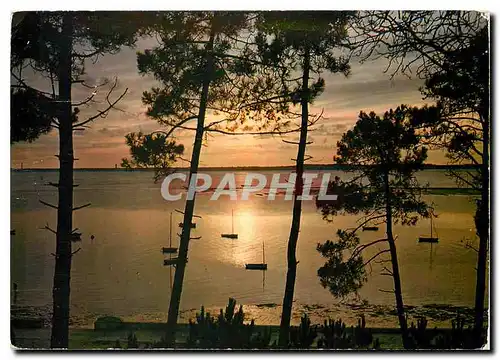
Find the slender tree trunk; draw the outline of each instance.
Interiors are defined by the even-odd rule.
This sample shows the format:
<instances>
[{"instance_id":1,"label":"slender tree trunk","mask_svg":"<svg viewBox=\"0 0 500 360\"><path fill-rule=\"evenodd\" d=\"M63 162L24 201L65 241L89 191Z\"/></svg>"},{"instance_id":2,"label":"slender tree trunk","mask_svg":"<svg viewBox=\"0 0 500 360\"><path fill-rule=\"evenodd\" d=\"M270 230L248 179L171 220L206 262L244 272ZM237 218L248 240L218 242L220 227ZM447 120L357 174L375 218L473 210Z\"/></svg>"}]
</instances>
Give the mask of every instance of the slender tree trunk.
<instances>
[{"instance_id":1,"label":"slender tree trunk","mask_svg":"<svg viewBox=\"0 0 500 360\"><path fill-rule=\"evenodd\" d=\"M194 213L195 199L196 195L195 193L192 200L186 200L181 238L179 248L178 262L176 265L174 280L169 307L167 326L167 333L166 340L169 345L175 345L175 335L179 310L184 277L187 260L188 250L190 238L191 226ZM204 122L207 105L209 87L212 75L213 63L212 53L214 40L215 35L212 28L209 41L206 48L207 54L206 76L203 84L195 138L190 165L189 181L193 176L197 174L202 144L204 129Z\"/></svg>"},{"instance_id":2,"label":"slender tree trunk","mask_svg":"<svg viewBox=\"0 0 500 360\"><path fill-rule=\"evenodd\" d=\"M489 128L488 117L485 117L483 125L483 152L481 168L481 176L482 180L481 189L481 198L477 205L475 223L479 240L478 258L477 265L476 283L475 306L475 321L474 325L475 339L475 347L480 347L484 345L483 335L485 300L486 285L487 259L489 236Z\"/></svg>"},{"instance_id":3,"label":"slender tree trunk","mask_svg":"<svg viewBox=\"0 0 500 360\"><path fill-rule=\"evenodd\" d=\"M386 225L387 241L388 241L391 258L393 277L394 285L394 289L398 319L400 326L403 344L406 349L410 347L407 329L407 323L404 310L404 306L401 287L401 283L396 246L395 243L392 228L392 214L391 197L388 172L386 171L384 178L386 198Z\"/></svg>"},{"instance_id":4,"label":"slender tree trunk","mask_svg":"<svg viewBox=\"0 0 500 360\"><path fill-rule=\"evenodd\" d=\"M289 334L292 309L297 266L296 254L296 250L300 227L302 204L302 200L298 199L298 196L302 195L303 185L303 179L305 152L306 148L308 125L308 103L309 99L308 92L310 57L309 49L305 48L302 82L302 94L301 103L302 113L300 137L296 162L296 183L294 197L293 212L287 252L287 265L288 265L282 312L280 327L279 343L280 347L287 347L289 340Z\"/></svg>"},{"instance_id":5,"label":"slender tree trunk","mask_svg":"<svg viewBox=\"0 0 500 360\"><path fill-rule=\"evenodd\" d=\"M72 212L73 204L73 148L71 94L71 68L72 60L71 55L73 26L71 13L66 12L63 17L59 59L60 59L58 76L59 84L59 95L58 99L59 115L59 160L60 166L59 173L58 196L57 225L55 266L53 285L53 308L51 342L51 348L68 348L69 313L70 297L71 253Z\"/></svg>"}]
</instances>

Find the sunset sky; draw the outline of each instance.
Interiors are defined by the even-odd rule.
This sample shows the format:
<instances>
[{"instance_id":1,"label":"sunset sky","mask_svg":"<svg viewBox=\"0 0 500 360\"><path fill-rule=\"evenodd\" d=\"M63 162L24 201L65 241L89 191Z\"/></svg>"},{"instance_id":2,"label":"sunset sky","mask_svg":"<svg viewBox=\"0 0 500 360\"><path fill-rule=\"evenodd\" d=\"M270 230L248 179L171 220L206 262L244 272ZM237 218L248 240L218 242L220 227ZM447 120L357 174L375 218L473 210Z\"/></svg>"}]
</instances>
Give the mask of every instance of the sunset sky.
<instances>
[{"instance_id":1,"label":"sunset sky","mask_svg":"<svg viewBox=\"0 0 500 360\"><path fill-rule=\"evenodd\" d=\"M310 133L309 140L315 142L307 147L307 154L313 156L308 164L320 164L332 163L332 157L336 151L335 144L343 133L354 125L360 110L367 111L374 111L380 114L403 103L412 105L425 104L419 91L422 81L397 76L391 80L389 74L383 73L387 63L382 59L361 64L355 62L351 63L352 72L349 78L339 75L325 74L326 90L311 108L311 113L318 113L324 110L324 116L317 130ZM112 111L107 118L97 120L88 130L75 133L74 145L76 156L79 160L74 165L78 168L111 168L120 163L122 158L128 156L128 148L125 143L125 135L130 132L142 131L146 132L161 129L160 125L145 115L145 108L140 100L142 92L151 88L156 82L150 77L144 77L138 74L136 62L136 51L155 46L156 40L144 39L138 42L136 49L125 48L117 54L101 57L97 63L87 65L84 78L88 84L99 82L104 78L118 78L117 94L126 88L130 90L118 106L122 111ZM279 137L213 135L202 150L200 166L259 166L292 165L297 151L296 146L284 143ZM58 160L54 155L58 153L58 133L54 131L31 144L23 143L11 146L11 167L19 168L23 162L24 168L58 168ZM179 142L183 143L186 148L185 158L189 158L193 140L193 132L185 130L176 133ZM90 90L75 86L73 92L74 102L90 95ZM442 153L430 152L428 163L444 163L445 159ZM87 114L95 113L96 109L102 109L106 104L95 104L93 108L83 109L81 119ZM32 77L30 82L44 88L43 81ZM187 162L181 161L178 166L188 166ZM106 92L101 89L101 101ZM293 141L294 136L288 138Z\"/></svg>"}]
</instances>

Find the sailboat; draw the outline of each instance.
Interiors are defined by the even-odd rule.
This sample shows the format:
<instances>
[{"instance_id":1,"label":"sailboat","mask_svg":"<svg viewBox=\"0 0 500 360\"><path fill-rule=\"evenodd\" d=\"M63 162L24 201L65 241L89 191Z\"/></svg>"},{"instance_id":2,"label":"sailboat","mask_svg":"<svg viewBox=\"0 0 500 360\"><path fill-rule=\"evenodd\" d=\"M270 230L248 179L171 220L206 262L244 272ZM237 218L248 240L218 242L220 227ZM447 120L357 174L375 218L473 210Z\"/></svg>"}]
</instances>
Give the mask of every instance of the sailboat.
<instances>
[{"instance_id":1,"label":"sailboat","mask_svg":"<svg viewBox=\"0 0 500 360\"><path fill-rule=\"evenodd\" d=\"M431 230L430 237L422 236L419 237L418 242L421 243L438 243L439 239L438 237L434 237L433 234L433 220L434 216L435 216L433 212L431 212L430 219L430 226Z\"/></svg>"},{"instance_id":2,"label":"sailboat","mask_svg":"<svg viewBox=\"0 0 500 360\"><path fill-rule=\"evenodd\" d=\"M267 263L265 263L265 254L264 241L262 245L263 253L263 258L262 263L253 263L245 264L245 268L248 270L267 270Z\"/></svg>"},{"instance_id":3,"label":"sailboat","mask_svg":"<svg viewBox=\"0 0 500 360\"><path fill-rule=\"evenodd\" d=\"M234 233L234 212L232 209L232 230L230 234L221 234L221 237L226 238L232 239L236 239L238 238L238 234Z\"/></svg>"},{"instance_id":4,"label":"sailboat","mask_svg":"<svg viewBox=\"0 0 500 360\"><path fill-rule=\"evenodd\" d=\"M169 243L169 247L162 247L162 253L164 254L176 254L178 250L176 247L172 247L172 211L170 214L170 224ZM173 265L177 262L177 258L172 258L171 255L170 256L170 258L164 260L164 266Z\"/></svg>"}]
</instances>

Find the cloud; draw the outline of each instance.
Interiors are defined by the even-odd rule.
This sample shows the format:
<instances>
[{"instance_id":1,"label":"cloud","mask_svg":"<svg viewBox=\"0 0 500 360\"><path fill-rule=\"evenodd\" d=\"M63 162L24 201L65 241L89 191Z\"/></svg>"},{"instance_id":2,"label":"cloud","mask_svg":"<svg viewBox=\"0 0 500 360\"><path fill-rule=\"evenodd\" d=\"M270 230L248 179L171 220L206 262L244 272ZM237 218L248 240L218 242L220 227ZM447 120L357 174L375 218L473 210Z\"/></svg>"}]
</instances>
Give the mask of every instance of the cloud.
<instances>
[{"instance_id":1,"label":"cloud","mask_svg":"<svg viewBox=\"0 0 500 360\"><path fill-rule=\"evenodd\" d=\"M337 136L342 134L352 126L352 124L350 123L339 123L327 124L323 123L317 128L312 132L316 135L322 135Z\"/></svg>"},{"instance_id":2,"label":"cloud","mask_svg":"<svg viewBox=\"0 0 500 360\"><path fill-rule=\"evenodd\" d=\"M315 160L331 161L331 157L335 150L335 144L344 132L355 125L360 110L381 113L402 103L417 104L423 103L419 90L421 81L398 76L391 80L388 74L384 73L386 62L380 59L362 64L353 61L351 75L347 78L339 74L324 74L326 85L324 93L311 105L310 114L318 114L324 110L323 118L319 122L316 130L309 135L316 141L307 148L308 154L314 156ZM135 49L124 47L118 54L101 56L96 64L89 63L86 70L85 80L89 83L98 84L104 80L118 78L118 84L114 98L128 87L127 94L117 106L124 111L112 110L105 119L97 119L89 129L75 135L75 151L80 159L77 167L113 167L123 156L127 156L128 152L124 137L127 133L140 131L149 132L163 128L158 123L145 115L146 108L141 101L142 93L159 83L151 76L141 76L137 70L137 52L153 46L158 42L152 38L144 38L139 41ZM290 159L296 157L297 146L283 143L280 137L268 135L242 136L224 136L219 134L209 138L208 146L203 148L201 162L205 166L256 165L285 165L293 163ZM54 156L58 151L58 135L56 131L43 136L33 144L17 144L12 147L12 163L17 165L21 161L27 163L44 159L43 166L58 166L57 160ZM81 120L106 106L104 98L109 87L105 87L99 90L95 98L96 103L91 106L81 108ZM176 138L186 146L186 157L190 157L194 131L176 131ZM31 74L30 81L40 88L50 90L50 80ZM72 93L74 99L85 99L91 93L89 89L75 85ZM298 133L285 137L289 139L297 139Z\"/></svg>"}]
</instances>

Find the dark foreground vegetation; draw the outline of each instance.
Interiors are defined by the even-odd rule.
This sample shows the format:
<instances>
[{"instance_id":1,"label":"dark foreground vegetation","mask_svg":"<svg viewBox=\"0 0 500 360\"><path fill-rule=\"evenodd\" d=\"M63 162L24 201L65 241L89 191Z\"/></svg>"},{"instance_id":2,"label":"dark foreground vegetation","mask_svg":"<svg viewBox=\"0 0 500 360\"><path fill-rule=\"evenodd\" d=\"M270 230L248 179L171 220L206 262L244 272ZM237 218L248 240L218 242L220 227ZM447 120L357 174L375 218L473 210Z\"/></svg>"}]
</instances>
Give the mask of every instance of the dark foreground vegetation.
<instances>
[{"instance_id":1,"label":"dark foreground vegetation","mask_svg":"<svg viewBox=\"0 0 500 360\"><path fill-rule=\"evenodd\" d=\"M98 318L94 325L94 329L70 329L69 349L200 349L285 350L326 349L337 350L400 350L404 349L398 328L373 328L368 325L363 314L359 316L357 326L348 326L340 319L327 318L321 324L313 324L307 314L302 315L299 326L291 326L289 344L284 347L278 345L279 327L258 325L252 320L248 320L241 305L238 309L235 299L229 299L228 305L216 315L206 312L203 306L194 319L190 320L188 324L179 324L176 335L177 342L172 346L165 341L165 323L125 323L121 319L110 316ZM410 349L473 349L472 328L467 323L466 317L458 313L447 328L429 328L426 316L413 316L408 329ZM21 348L35 348L46 346L41 342L23 338L16 339L16 331L12 330L12 344Z\"/></svg>"},{"instance_id":2,"label":"dark foreground vegetation","mask_svg":"<svg viewBox=\"0 0 500 360\"><path fill-rule=\"evenodd\" d=\"M216 316L206 313L203 306L197 315L195 321L189 320L188 335L185 342L176 344L176 348L199 349L259 349L264 350L311 349L327 349L380 350L384 349L379 338L383 334L378 334L367 326L364 315L361 315L356 326L349 327L340 319L335 320L330 318L324 320L323 324L312 324L307 315L302 315L299 326L291 326L290 333L290 339L287 346L278 346L272 327L256 326L253 320L245 322L245 315L241 305L237 311L235 299L230 299L225 310L220 309L220 313ZM451 329L432 329L427 327L427 321L425 317L417 318L416 325L413 321L408 330L411 349L470 349L475 348L471 340L472 328L465 326L465 319L458 314L451 322ZM134 333L129 333L126 344L116 343L121 348L165 348L165 343L161 340L157 342L148 342L140 343ZM394 343L386 345L397 349Z\"/></svg>"}]
</instances>

